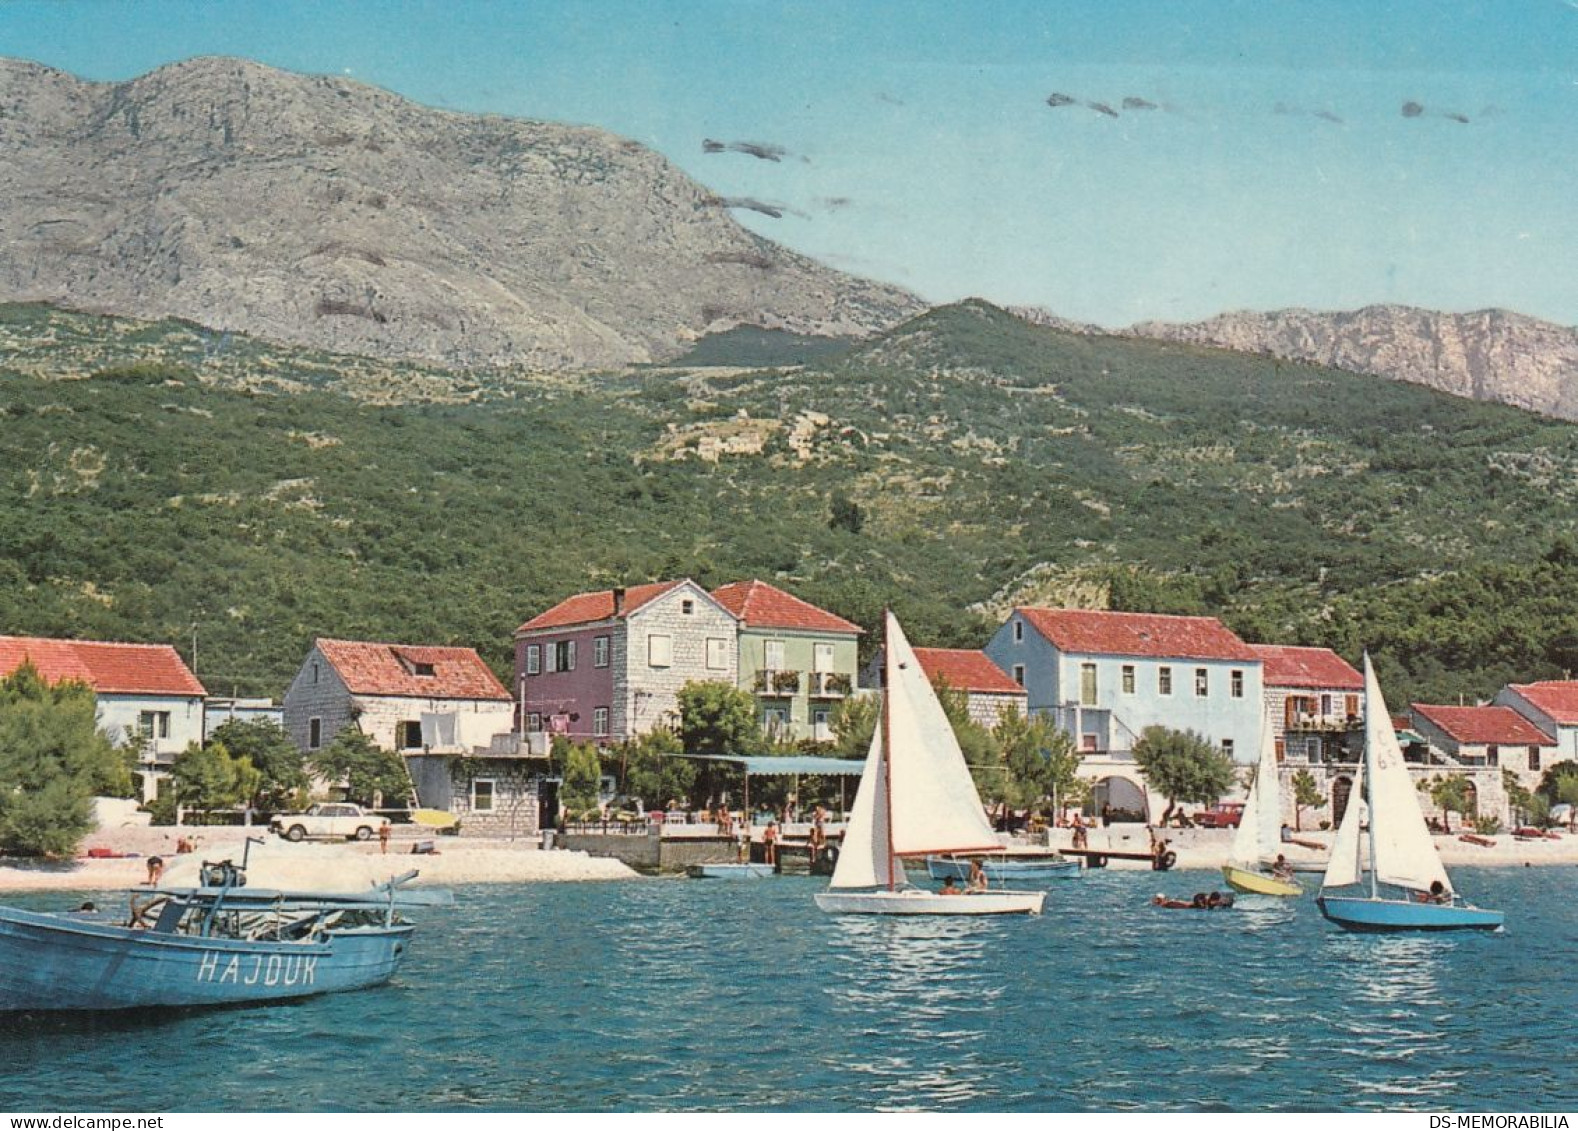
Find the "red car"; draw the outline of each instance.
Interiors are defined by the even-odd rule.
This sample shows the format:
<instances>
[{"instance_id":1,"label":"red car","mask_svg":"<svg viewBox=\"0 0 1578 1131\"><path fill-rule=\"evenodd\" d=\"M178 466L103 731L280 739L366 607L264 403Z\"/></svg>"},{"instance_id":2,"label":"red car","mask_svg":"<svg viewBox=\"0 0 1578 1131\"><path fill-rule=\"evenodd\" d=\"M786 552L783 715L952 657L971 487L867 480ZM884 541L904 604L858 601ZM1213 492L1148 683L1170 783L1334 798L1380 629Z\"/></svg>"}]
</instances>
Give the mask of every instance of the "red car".
<instances>
[{"instance_id":1,"label":"red car","mask_svg":"<svg viewBox=\"0 0 1578 1131\"><path fill-rule=\"evenodd\" d=\"M1197 826L1217 828L1236 828L1241 824L1244 806L1243 802L1219 802L1209 808L1197 814L1193 819Z\"/></svg>"}]
</instances>

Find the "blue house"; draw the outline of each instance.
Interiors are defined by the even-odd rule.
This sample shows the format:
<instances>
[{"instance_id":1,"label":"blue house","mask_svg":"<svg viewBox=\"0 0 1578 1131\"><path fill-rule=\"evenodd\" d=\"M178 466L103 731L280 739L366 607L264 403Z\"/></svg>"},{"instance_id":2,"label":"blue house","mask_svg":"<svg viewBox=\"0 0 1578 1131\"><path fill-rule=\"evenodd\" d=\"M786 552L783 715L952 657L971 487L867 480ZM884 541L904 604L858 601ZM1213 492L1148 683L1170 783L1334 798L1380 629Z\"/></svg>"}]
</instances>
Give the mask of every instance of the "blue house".
<instances>
[{"instance_id":1,"label":"blue house","mask_svg":"<svg viewBox=\"0 0 1578 1131\"><path fill-rule=\"evenodd\" d=\"M1263 705L1263 664L1252 648L1215 618L1060 609L1017 608L986 646L985 653L1027 691L1027 708L1032 714L1051 713L1084 754L1125 755L1148 727L1155 725L1202 734L1239 762L1253 762L1258 755Z\"/></svg>"}]
</instances>

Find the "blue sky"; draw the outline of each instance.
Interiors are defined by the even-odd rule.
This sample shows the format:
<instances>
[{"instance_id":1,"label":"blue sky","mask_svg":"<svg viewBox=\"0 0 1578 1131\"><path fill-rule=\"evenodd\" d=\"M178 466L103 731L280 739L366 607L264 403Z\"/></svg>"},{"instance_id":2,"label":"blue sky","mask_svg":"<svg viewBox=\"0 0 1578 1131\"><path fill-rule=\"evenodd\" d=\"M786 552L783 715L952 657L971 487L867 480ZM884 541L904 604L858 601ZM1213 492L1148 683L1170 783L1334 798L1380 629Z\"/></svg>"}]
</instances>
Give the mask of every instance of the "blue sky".
<instances>
[{"instance_id":1,"label":"blue sky","mask_svg":"<svg viewBox=\"0 0 1578 1131\"><path fill-rule=\"evenodd\" d=\"M1498 305L1571 326L1578 311L1578 0L1490 0L1480 3L1050 0L864 0L541 0L537 2L196 0L16 0L0 3L0 51L99 80L120 80L195 54L236 54L295 71L349 75L430 105L596 125L651 145L716 192L783 204L782 219L737 211L741 223L827 263L909 287L937 303L974 295L1118 327L1144 318L1193 319L1232 309L1346 309L1383 301L1462 311ZM702 149L704 139L781 147L780 161Z\"/></svg>"}]
</instances>

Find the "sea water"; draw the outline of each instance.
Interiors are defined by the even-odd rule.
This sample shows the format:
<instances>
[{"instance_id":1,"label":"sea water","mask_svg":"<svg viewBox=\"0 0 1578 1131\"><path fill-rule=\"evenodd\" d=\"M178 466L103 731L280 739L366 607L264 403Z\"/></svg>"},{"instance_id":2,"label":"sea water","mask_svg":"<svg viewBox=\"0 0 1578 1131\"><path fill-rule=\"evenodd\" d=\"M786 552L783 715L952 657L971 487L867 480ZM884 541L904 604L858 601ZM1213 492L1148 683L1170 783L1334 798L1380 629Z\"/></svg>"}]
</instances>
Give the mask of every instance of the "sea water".
<instances>
[{"instance_id":1,"label":"sea water","mask_svg":"<svg viewBox=\"0 0 1578 1131\"><path fill-rule=\"evenodd\" d=\"M407 962L390 986L272 1006L100 1018L0 1018L0 1111L363 1110L1400 1110L1549 1111L1578 1109L1578 1064L1569 1038L1578 995L1570 970L1578 924L1578 869L1460 870L1456 881L1482 905L1506 910L1504 932L1352 936L1323 921L1312 900L1243 896L1229 912L1166 911L1148 905L1155 892L1180 896L1222 885L1214 873L1095 872L1051 885L1044 916L972 919L833 917L814 908L818 878L462 886L455 907L414 912L420 926ZM16 897L31 907L74 906L81 894Z\"/></svg>"}]
</instances>

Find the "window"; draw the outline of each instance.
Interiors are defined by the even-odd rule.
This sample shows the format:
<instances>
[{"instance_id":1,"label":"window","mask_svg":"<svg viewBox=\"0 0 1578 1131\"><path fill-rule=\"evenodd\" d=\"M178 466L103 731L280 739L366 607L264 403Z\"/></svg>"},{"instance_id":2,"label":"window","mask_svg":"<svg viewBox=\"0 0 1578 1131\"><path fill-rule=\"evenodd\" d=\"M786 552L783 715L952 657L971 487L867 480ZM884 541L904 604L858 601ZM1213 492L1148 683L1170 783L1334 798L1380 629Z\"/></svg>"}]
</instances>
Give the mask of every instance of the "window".
<instances>
[{"instance_id":1,"label":"window","mask_svg":"<svg viewBox=\"0 0 1578 1131\"><path fill-rule=\"evenodd\" d=\"M1224 755L1231 759L1234 757L1235 745L1234 740L1230 739L1224 739L1221 744L1221 748Z\"/></svg>"},{"instance_id":2,"label":"window","mask_svg":"<svg viewBox=\"0 0 1578 1131\"><path fill-rule=\"evenodd\" d=\"M690 599L684 599L681 604L681 611L683 615L694 615L694 601Z\"/></svg>"},{"instance_id":3,"label":"window","mask_svg":"<svg viewBox=\"0 0 1578 1131\"><path fill-rule=\"evenodd\" d=\"M593 713L593 735L599 737L606 737L609 732L609 707L596 707Z\"/></svg>"},{"instance_id":4,"label":"window","mask_svg":"<svg viewBox=\"0 0 1578 1131\"><path fill-rule=\"evenodd\" d=\"M723 638L706 638L706 667L710 670L726 670L728 665L728 641Z\"/></svg>"},{"instance_id":5,"label":"window","mask_svg":"<svg viewBox=\"0 0 1578 1131\"><path fill-rule=\"evenodd\" d=\"M1349 695L1345 697L1345 713L1348 719L1357 719L1359 712L1359 700L1357 695Z\"/></svg>"},{"instance_id":6,"label":"window","mask_svg":"<svg viewBox=\"0 0 1578 1131\"><path fill-rule=\"evenodd\" d=\"M1097 665L1093 663L1082 663L1080 671L1081 704L1087 706L1094 706L1097 702Z\"/></svg>"},{"instance_id":7,"label":"window","mask_svg":"<svg viewBox=\"0 0 1578 1131\"><path fill-rule=\"evenodd\" d=\"M544 664L543 669L545 673L552 673L557 670L556 663L556 646L552 643L548 643L543 646L543 652Z\"/></svg>"},{"instance_id":8,"label":"window","mask_svg":"<svg viewBox=\"0 0 1578 1131\"><path fill-rule=\"evenodd\" d=\"M813 671L820 673L831 673L834 669L834 646L830 643L817 642L813 644Z\"/></svg>"},{"instance_id":9,"label":"window","mask_svg":"<svg viewBox=\"0 0 1578 1131\"><path fill-rule=\"evenodd\" d=\"M1013 640L1016 642L1023 642L1024 630L1023 620L1015 620L1013 628Z\"/></svg>"},{"instance_id":10,"label":"window","mask_svg":"<svg viewBox=\"0 0 1578 1131\"><path fill-rule=\"evenodd\" d=\"M781 736L787 733L789 722L788 710L781 708L767 708L763 713L763 728L764 732L774 737Z\"/></svg>"},{"instance_id":11,"label":"window","mask_svg":"<svg viewBox=\"0 0 1578 1131\"><path fill-rule=\"evenodd\" d=\"M665 634L648 634L648 662L650 667L667 667L672 665L672 636Z\"/></svg>"},{"instance_id":12,"label":"window","mask_svg":"<svg viewBox=\"0 0 1578 1131\"><path fill-rule=\"evenodd\" d=\"M308 725L308 745L309 749L318 749L321 745L321 718L310 718Z\"/></svg>"},{"instance_id":13,"label":"window","mask_svg":"<svg viewBox=\"0 0 1578 1131\"><path fill-rule=\"evenodd\" d=\"M1329 716L1332 712L1332 696L1329 694L1322 694L1320 700L1320 712L1322 716Z\"/></svg>"},{"instance_id":14,"label":"window","mask_svg":"<svg viewBox=\"0 0 1578 1131\"><path fill-rule=\"evenodd\" d=\"M1541 758L1540 747L1531 744L1528 748L1528 769L1532 771L1537 771L1541 769Z\"/></svg>"},{"instance_id":15,"label":"window","mask_svg":"<svg viewBox=\"0 0 1578 1131\"><path fill-rule=\"evenodd\" d=\"M1025 665L1013 665L1012 675L1017 685L1024 686L1025 682Z\"/></svg>"},{"instance_id":16,"label":"window","mask_svg":"<svg viewBox=\"0 0 1578 1131\"><path fill-rule=\"evenodd\" d=\"M812 716L813 738L817 741L828 741L834 737L830 724L830 712L826 709L813 711Z\"/></svg>"},{"instance_id":17,"label":"window","mask_svg":"<svg viewBox=\"0 0 1578 1131\"><path fill-rule=\"evenodd\" d=\"M472 780L472 788L471 807L474 812L491 812L494 808L495 781L491 779L480 778Z\"/></svg>"},{"instance_id":18,"label":"window","mask_svg":"<svg viewBox=\"0 0 1578 1131\"><path fill-rule=\"evenodd\" d=\"M1486 764L1490 767L1499 767L1499 746L1492 744L1487 746L1486 751Z\"/></svg>"},{"instance_id":19,"label":"window","mask_svg":"<svg viewBox=\"0 0 1578 1131\"><path fill-rule=\"evenodd\" d=\"M609 666L609 658L610 636L599 636L594 638L594 667L603 668Z\"/></svg>"},{"instance_id":20,"label":"window","mask_svg":"<svg viewBox=\"0 0 1578 1131\"><path fill-rule=\"evenodd\" d=\"M1170 696L1173 690L1172 671L1171 666L1161 666L1158 670L1158 694L1165 696Z\"/></svg>"},{"instance_id":21,"label":"window","mask_svg":"<svg viewBox=\"0 0 1578 1131\"><path fill-rule=\"evenodd\" d=\"M314 661L311 666L312 674L311 682L315 685L319 683L320 673L320 664L316 661Z\"/></svg>"},{"instance_id":22,"label":"window","mask_svg":"<svg viewBox=\"0 0 1578 1131\"><path fill-rule=\"evenodd\" d=\"M525 653L525 670L527 675L535 675L541 672L541 647L535 643L527 646Z\"/></svg>"},{"instance_id":23,"label":"window","mask_svg":"<svg viewBox=\"0 0 1578 1131\"><path fill-rule=\"evenodd\" d=\"M1121 671L1121 687L1124 694L1134 694L1136 689L1136 670L1134 665L1123 665Z\"/></svg>"},{"instance_id":24,"label":"window","mask_svg":"<svg viewBox=\"0 0 1578 1131\"><path fill-rule=\"evenodd\" d=\"M764 666L767 671L780 671L785 669L785 646L782 640L769 640L764 642Z\"/></svg>"},{"instance_id":25,"label":"window","mask_svg":"<svg viewBox=\"0 0 1578 1131\"><path fill-rule=\"evenodd\" d=\"M1244 674L1242 670L1235 669L1230 672L1230 694L1232 698L1241 699L1244 697Z\"/></svg>"},{"instance_id":26,"label":"window","mask_svg":"<svg viewBox=\"0 0 1578 1131\"><path fill-rule=\"evenodd\" d=\"M413 674L420 677L431 677L435 676L435 667L433 663L425 662L412 662L412 668Z\"/></svg>"},{"instance_id":27,"label":"window","mask_svg":"<svg viewBox=\"0 0 1578 1131\"><path fill-rule=\"evenodd\" d=\"M420 721L402 721L397 726L397 744L400 749L417 749L422 747L422 733Z\"/></svg>"},{"instance_id":28,"label":"window","mask_svg":"<svg viewBox=\"0 0 1578 1131\"><path fill-rule=\"evenodd\" d=\"M575 667L576 653L576 641L574 639L556 642L553 646L554 652L554 667L550 670L567 671L573 671Z\"/></svg>"},{"instance_id":29,"label":"window","mask_svg":"<svg viewBox=\"0 0 1578 1131\"><path fill-rule=\"evenodd\" d=\"M170 712L142 711L139 715L138 731L141 736L149 739L168 738L170 731Z\"/></svg>"},{"instance_id":30,"label":"window","mask_svg":"<svg viewBox=\"0 0 1578 1131\"><path fill-rule=\"evenodd\" d=\"M1196 668L1194 675L1194 694L1198 697L1204 697L1208 695L1209 689L1209 674L1207 668Z\"/></svg>"},{"instance_id":31,"label":"window","mask_svg":"<svg viewBox=\"0 0 1578 1131\"><path fill-rule=\"evenodd\" d=\"M530 732L540 732L542 729L542 717L540 712L530 712L527 717L527 730Z\"/></svg>"}]
</instances>

